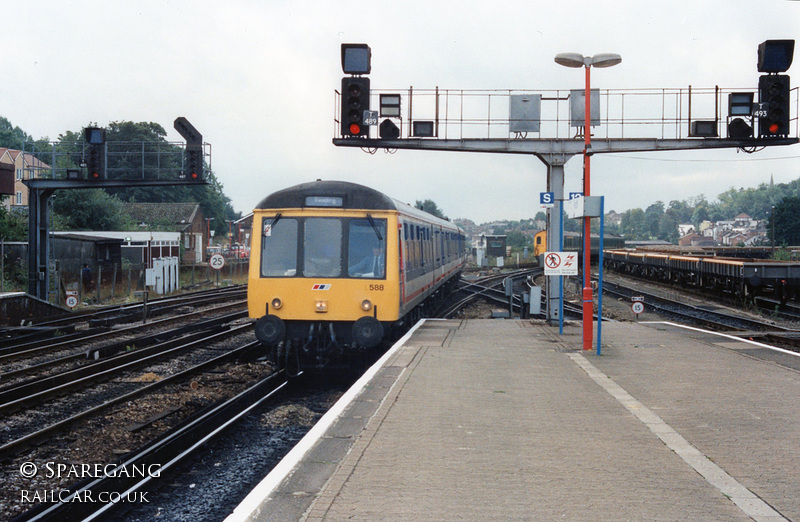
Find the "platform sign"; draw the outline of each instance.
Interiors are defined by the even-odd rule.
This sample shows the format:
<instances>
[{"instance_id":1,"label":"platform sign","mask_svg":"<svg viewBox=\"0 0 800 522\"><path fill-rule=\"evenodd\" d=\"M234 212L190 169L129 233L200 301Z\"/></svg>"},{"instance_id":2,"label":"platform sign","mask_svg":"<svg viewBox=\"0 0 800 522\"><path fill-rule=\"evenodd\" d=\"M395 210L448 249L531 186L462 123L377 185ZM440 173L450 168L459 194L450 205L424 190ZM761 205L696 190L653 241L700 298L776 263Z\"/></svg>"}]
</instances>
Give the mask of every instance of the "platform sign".
<instances>
[{"instance_id":1,"label":"platform sign","mask_svg":"<svg viewBox=\"0 0 800 522\"><path fill-rule=\"evenodd\" d=\"M76 307L78 303L78 297L77 299L78 292L74 291L67 291L66 303L67 307L71 309Z\"/></svg>"},{"instance_id":2,"label":"platform sign","mask_svg":"<svg viewBox=\"0 0 800 522\"><path fill-rule=\"evenodd\" d=\"M578 252L546 252L544 256L544 274L547 276L562 276L577 275L578 271Z\"/></svg>"},{"instance_id":3,"label":"platform sign","mask_svg":"<svg viewBox=\"0 0 800 522\"><path fill-rule=\"evenodd\" d=\"M555 199L554 192L540 192L540 201L541 207L546 208L552 208L555 203Z\"/></svg>"},{"instance_id":4,"label":"platform sign","mask_svg":"<svg viewBox=\"0 0 800 522\"><path fill-rule=\"evenodd\" d=\"M209 264L213 269L218 270L222 269L225 264L225 258L220 254L213 254L209 260Z\"/></svg>"}]
</instances>

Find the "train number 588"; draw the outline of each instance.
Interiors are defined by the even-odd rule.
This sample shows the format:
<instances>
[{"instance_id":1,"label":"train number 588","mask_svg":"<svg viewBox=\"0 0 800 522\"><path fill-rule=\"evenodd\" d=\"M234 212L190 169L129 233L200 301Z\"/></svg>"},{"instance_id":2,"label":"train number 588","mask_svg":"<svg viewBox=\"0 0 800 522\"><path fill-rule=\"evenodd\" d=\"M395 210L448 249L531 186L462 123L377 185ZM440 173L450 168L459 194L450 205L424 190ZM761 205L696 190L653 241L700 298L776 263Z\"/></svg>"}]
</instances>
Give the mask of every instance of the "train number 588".
<instances>
[{"instance_id":1,"label":"train number 588","mask_svg":"<svg viewBox=\"0 0 800 522\"><path fill-rule=\"evenodd\" d=\"M369 290L372 291L383 291L384 289L384 285L382 284L370 284L369 286Z\"/></svg>"}]
</instances>

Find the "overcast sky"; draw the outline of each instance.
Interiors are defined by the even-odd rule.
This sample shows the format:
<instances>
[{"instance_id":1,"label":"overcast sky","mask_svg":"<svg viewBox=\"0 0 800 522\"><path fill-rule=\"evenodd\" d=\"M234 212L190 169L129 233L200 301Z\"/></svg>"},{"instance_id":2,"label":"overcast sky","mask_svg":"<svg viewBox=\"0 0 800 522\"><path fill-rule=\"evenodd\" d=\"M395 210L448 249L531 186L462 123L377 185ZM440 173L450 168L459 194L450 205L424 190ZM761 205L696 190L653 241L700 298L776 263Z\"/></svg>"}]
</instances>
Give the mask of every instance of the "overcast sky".
<instances>
[{"instance_id":1,"label":"overcast sky","mask_svg":"<svg viewBox=\"0 0 800 522\"><path fill-rule=\"evenodd\" d=\"M756 89L756 50L760 41L800 36L800 1L783 0L621 1L356 1L154 1L116 2L30 0L7 16L0 38L5 76L0 84L1 114L33 136L56 139L61 132L113 121L154 121L168 130L170 140L181 141L171 124L177 116L186 116L212 146L212 166L236 210L248 213L261 198L281 188L320 178L361 182L405 202L432 198L449 217L480 221L531 218L539 209L538 194L546 188L546 167L534 156L419 151L367 154L358 149L334 147L334 92L341 85L340 43L367 42L372 48L372 87L383 89L549 89L583 89L583 71L558 66L552 59L559 52L619 53L624 61L613 68L592 70L592 86L603 89L714 87ZM728 188L789 181L800 177L800 146L776 147L750 155L731 150L595 155L592 164L592 194L606 196L606 209L622 210L703 194L710 200ZM566 191L581 189L581 159L573 158L566 166Z\"/></svg>"}]
</instances>

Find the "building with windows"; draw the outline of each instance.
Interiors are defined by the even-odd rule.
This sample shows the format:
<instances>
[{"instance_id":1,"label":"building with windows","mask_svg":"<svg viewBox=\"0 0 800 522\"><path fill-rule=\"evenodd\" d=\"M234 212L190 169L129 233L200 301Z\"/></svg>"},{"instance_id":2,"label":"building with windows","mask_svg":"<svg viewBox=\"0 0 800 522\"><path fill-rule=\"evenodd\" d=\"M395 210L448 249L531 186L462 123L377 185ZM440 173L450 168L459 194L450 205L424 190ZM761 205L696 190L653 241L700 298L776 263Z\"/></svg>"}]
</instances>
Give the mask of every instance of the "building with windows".
<instances>
[{"instance_id":1,"label":"building with windows","mask_svg":"<svg viewBox=\"0 0 800 522\"><path fill-rule=\"evenodd\" d=\"M189 203L127 203L122 205L122 210L141 230L178 232L182 253L181 264L187 264L201 263L205 260L203 255L205 247L210 244L210 232L202 211L198 203L191 202Z\"/></svg>"},{"instance_id":2,"label":"building with windows","mask_svg":"<svg viewBox=\"0 0 800 522\"><path fill-rule=\"evenodd\" d=\"M4 163L14 165L14 193L9 198L3 198L2 205L11 210L27 208L28 204L28 188L22 181L43 176L43 174L50 171L49 165L37 159L31 154L19 150L0 147L0 163Z\"/></svg>"}]
</instances>

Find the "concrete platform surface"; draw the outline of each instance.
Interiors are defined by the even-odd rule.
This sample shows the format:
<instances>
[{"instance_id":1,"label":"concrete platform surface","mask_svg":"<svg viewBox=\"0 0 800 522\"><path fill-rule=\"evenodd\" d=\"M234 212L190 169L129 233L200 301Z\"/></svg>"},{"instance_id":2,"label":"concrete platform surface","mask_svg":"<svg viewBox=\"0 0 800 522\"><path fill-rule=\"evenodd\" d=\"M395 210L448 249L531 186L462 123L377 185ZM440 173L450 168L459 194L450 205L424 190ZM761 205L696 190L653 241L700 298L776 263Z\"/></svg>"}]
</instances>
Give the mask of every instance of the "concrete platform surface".
<instances>
[{"instance_id":1,"label":"concrete platform surface","mask_svg":"<svg viewBox=\"0 0 800 522\"><path fill-rule=\"evenodd\" d=\"M602 356L581 351L580 324L568 325L562 337L556 329L536 322L512 320L426 321L376 369L317 432L311 433L292 461L266 478L228 520L800 520L800 358L740 340L665 323L605 323Z\"/></svg>"}]
</instances>

